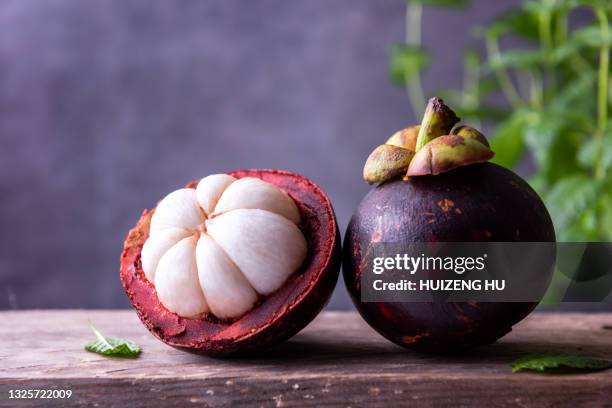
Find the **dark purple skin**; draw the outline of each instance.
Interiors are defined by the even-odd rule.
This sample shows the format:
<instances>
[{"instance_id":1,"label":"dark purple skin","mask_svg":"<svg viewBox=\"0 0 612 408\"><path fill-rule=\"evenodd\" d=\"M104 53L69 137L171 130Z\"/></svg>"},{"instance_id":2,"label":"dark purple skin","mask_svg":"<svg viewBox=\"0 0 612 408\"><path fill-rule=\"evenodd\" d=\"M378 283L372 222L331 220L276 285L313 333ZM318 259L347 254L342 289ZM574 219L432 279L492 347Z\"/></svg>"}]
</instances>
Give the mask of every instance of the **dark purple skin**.
<instances>
[{"instance_id":1,"label":"dark purple skin","mask_svg":"<svg viewBox=\"0 0 612 408\"><path fill-rule=\"evenodd\" d=\"M354 303L362 316L375 330L396 344L421 352L441 353L461 351L493 342L511 331L513 325L525 318L538 303L493 303L473 302L451 303L383 303L379 302L365 303L360 302L360 279L363 260L372 242L458 242L479 241L502 242L555 242L555 233L551 219L542 201L523 179L511 171L491 163L481 163L463 167L435 176L412 177L407 182L399 179L386 182L371 190L362 201L351 220L345 236L343 255L343 273L346 285ZM550 279L552 271L534 271L538 279Z\"/></svg>"}]
</instances>

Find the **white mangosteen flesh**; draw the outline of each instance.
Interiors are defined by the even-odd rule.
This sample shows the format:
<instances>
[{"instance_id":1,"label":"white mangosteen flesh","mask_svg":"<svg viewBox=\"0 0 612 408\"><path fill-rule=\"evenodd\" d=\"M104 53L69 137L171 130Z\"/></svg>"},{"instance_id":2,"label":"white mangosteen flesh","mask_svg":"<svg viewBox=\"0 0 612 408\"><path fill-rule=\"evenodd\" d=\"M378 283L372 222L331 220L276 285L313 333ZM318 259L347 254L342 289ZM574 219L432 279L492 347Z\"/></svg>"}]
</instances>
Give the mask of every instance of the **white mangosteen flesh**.
<instances>
[{"instance_id":1,"label":"white mangosteen flesh","mask_svg":"<svg viewBox=\"0 0 612 408\"><path fill-rule=\"evenodd\" d=\"M299 227L300 213L293 199L278 187L257 178L247 177L238 179L222 173L203 178L195 189L185 188L174 191L159 202L151 219L150 234L142 249L141 256L142 268L148 280L154 284L160 302L170 311L182 317L195 318L210 314L220 319L230 319L240 317L253 308L260 297L270 295L284 284L289 277L300 268L307 254L307 243Z\"/></svg>"}]
</instances>

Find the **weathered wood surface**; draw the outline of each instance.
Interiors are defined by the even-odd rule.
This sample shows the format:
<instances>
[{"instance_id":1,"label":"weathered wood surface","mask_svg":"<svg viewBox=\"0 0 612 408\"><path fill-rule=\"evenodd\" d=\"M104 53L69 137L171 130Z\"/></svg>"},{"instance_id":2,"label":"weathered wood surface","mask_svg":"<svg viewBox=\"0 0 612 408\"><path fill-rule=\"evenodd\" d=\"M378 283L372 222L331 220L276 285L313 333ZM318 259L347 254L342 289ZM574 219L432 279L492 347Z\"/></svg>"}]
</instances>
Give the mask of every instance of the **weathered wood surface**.
<instances>
[{"instance_id":1,"label":"weathered wood surface","mask_svg":"<svg viewBox=\"0 0 612 408\"><path fill-rule=\"evenodd\" d=\"M575 352L612 359L612 331L602 327L612 324L612 314L534 314L498 343L458 356L427 356L403 350L380 337L353 312L327 312L318 317L308 328L288 342L255 357L227 360L214 359L182 352L162 344L145 330L132 311L25 311L0 313L0 407L36 406L171 407L205 406L218 407L361 407L441 406L542 407L612 406L612 370L582 375L541 375L525 373L511 373L510 364L514 359L532 352L557 351ZM83 345L94 337L88 326L89 320L105 334L133 339L143 347L143 354L136 360L108 358L83 351ZM72 389L74 395L68 400L8 400L8 389L45 389L50 388Z\"/></svg>"}]
</instances>

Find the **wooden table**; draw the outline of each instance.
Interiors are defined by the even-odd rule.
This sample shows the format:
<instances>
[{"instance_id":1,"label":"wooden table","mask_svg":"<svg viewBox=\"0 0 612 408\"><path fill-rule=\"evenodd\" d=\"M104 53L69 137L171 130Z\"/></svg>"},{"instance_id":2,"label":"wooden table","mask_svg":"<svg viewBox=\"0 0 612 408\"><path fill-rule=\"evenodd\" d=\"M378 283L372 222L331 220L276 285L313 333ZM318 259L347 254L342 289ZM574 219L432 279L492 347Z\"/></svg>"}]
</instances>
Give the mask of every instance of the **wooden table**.
<instances>
[{"instance_id":1,"label":"wooden table","mask_svg":"<svg viewBox=\"0 0 612 408\"><path fill-rule=\"evenodd\" d=\"M498 343L458 356L434 356L417 354L397 347L376 334L354 312L325 312L293 339L256 357L227 360L214 359L182 352L166 346L148 333L132 311L20 311L0 313L0 407L49 406L151 407L165 406L278 407L308 406L317 407L368 407L434 406L543 407L612 406L612 371L578 375L543 375L511 372L510 362L530 352L565 351L612 359L612 331L602 327L612 324L612 314L534 314ZM89 320L106 335L128 337L143 346L142 356L135 360L108 358L83 351L83 345L94 337L88 326ZM8 400L8 389L36 389L71 388L74 396L68 400Z\"/></svg>"}]
</instances>

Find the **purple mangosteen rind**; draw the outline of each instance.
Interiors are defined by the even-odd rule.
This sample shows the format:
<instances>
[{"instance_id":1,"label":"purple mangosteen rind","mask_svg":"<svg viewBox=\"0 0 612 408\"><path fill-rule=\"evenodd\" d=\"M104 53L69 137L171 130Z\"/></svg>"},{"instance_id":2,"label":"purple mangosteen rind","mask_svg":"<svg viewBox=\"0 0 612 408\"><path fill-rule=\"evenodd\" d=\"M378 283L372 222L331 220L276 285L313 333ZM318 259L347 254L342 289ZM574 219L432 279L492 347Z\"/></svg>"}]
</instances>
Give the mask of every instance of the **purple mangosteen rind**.
<instances>
[{"instance_id":1,"label":"purple mangosteen rind","mask_svg":"<svg viewBox=\"0 0 612 408\"><path fill-rule=\"evenodd\" d=\"M555 242L555 235L553 225L547 210L538 196L524 180L511 171L492 163L482 163L464 167L436 176L410 178L408 182L398 179L384 183L371 190L362 201L350 222L344 239L343 274L346 286L357 309L378 332L395 343L421 352L456 352L493 342L509 332L515 324L527 316L537 306L536 302L505 302L493 303L471 302L439 303L413 302L399 303L361 302L360 290L361 274L365 271L367 254L377 243L486 241L495 242ZM550 271L543 271L533 278L550 280Z\"/></svg>"}]
</instances>

